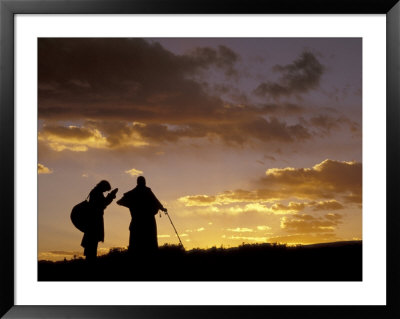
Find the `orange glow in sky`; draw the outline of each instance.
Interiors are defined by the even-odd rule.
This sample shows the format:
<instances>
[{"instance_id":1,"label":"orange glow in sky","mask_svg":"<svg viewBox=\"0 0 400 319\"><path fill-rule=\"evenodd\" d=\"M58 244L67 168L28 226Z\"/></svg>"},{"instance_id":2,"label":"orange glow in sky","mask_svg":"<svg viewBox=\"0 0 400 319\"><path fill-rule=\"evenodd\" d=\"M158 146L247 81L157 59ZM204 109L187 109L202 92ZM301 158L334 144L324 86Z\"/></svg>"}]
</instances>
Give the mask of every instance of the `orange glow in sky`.
<instances>
[{"instance_id":1,"label":"orange glow in sky","mask_svg":"<svg viewBox=\"0 0 400 319\"><path fill-rule=\"evenodd\" d=\"M145 175L148 185L168 210L186 249L220 246L231 247L247 243L272 243L303 244L362 239L362 200L362 73L361 39L353 38L290 38L134 39L46 39L38 39L38 141L39 259L57 260L82 255L83 250L80 246L82 235L70 222L70 213L73 206L86 198L91 189L102 179L108 180L113 188L118 187L117 200L136 185L136 176ZM99 245L99 255L113 247L128 246L130 215L128 209L117 205L114 201L105 211L105 241ZM156 217L159 245L179 243L168 217Z\"/></svg>"}]
</instances>

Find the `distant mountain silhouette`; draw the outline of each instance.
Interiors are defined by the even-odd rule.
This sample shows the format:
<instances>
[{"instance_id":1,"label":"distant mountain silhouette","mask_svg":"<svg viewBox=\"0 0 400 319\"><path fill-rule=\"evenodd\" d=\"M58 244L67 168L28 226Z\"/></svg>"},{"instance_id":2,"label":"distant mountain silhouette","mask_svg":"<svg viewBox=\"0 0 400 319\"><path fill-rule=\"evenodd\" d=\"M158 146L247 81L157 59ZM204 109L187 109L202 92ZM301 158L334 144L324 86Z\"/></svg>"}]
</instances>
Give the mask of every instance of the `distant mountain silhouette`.
<instances>
[{"instance_id":1,"label":"distant mountain silhouette","mask_svg":"<svg viewBox=\"0 0 400 319\"><path fill-rule=\"evenodd\" d=\"M126 249L117 248L111 249L109 253L98 258L95 268L88 266L83 259L56 262L44 261L38 261L38 281L192 281L362 281L362 241L349 241L308 245L289 246L278 244L244 244L238 247L228 248L193 249L186 252L181 246L167 245L161 246L156 256L131 256Z\"/></svg>"}]
</instances>

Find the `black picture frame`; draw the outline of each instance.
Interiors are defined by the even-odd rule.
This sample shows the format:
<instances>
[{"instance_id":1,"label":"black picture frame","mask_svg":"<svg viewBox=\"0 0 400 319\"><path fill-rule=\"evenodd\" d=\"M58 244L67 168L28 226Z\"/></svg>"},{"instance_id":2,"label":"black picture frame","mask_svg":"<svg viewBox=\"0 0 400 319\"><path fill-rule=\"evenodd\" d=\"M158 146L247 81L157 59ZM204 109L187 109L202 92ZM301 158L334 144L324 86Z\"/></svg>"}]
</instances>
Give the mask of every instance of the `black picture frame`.
<instances>
[{"instance_id":1,"label":"black picture frame","mask_svg":"<svg viewBox=\"0 0 400 319\"><path fill-rule=\"evenodd\" d=\"M399 176L397 165L399 158L398 136L400 136L400 83L400 3L396 0L274 0L270 1L244 0L217 1L203 0L133 0L55 0L49 1L27 0L0 0L1 45L0 50L0 182L0 241L2 245L2 252L0 256L0 315L9 318L180 318L253 318L257 317L282 318L400 318L400 309L399 304L400 264L397 248L400 243L400 233L397 229L400 225L397 209L397 190L396 183ZM385 14L387 23L387 138L387 267L387 306L382 306L23 306L15 305L14 270L14 117L14 19L16 14L122 14L120 13L153 14L303 14Z\"/></svg>"}]
</instances>

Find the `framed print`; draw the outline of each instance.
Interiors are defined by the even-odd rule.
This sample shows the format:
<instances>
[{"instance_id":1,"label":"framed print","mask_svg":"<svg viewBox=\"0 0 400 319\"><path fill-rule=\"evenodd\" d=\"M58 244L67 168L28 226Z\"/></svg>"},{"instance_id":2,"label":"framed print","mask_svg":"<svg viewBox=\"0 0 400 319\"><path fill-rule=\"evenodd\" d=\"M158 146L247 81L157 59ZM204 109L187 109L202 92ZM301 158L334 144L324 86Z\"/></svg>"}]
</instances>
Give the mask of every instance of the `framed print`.
<instances>
[{"instance_id":1,"label":"framed print","mask_svg":"<svg viewBox=\"0 0 400 319\"><path fill-rule=\"evenodd\" d=\"M1 1L1 104L2 182L1 237L5 245L1 261L1 315L8 317L235 317L260 316L287 317L395 317L399 314L397 285L398 275L396 202L399 59L399 4L394 1L337 3L332 1L317 3L291 1L268 4L233 2L229 6L204 2L80 1Z\"/></svg>"}]
</instances>

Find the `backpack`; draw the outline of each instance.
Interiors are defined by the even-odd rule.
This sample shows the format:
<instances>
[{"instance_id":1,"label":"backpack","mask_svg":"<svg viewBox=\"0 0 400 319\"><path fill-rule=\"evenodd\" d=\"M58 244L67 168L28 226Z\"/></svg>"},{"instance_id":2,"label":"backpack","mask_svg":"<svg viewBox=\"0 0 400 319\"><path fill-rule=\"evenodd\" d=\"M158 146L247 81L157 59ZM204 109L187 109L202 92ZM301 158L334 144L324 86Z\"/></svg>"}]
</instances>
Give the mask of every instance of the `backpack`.
<instances>
[{"instance_id":1,"label":"backpack","mask_svg":"<svg viewBox=\"0 0 400 319\"><path fill-rule=\"evenodd\" d=\"M89 223L90 213L90 205L88 199L85 199L85 200L78 204L73 207L70 216L72 222L75 227L82 232L85 232Z\"/></svg>"}]
</instances>

